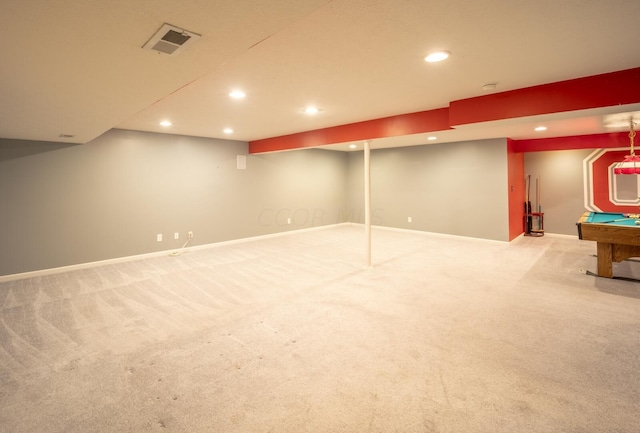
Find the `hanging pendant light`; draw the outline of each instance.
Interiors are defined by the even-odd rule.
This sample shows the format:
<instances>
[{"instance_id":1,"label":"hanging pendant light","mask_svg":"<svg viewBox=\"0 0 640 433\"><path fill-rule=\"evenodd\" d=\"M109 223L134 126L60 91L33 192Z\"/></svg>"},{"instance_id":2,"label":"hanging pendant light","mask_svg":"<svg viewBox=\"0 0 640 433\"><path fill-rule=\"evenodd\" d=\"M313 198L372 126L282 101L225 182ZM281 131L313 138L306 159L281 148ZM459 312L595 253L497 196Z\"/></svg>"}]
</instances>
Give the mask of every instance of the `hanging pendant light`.
<instances>
[{"instance_id":1,"label":"hanging pendant light","mask_svg":"<svg viewBox=\"0 0 640 433\"><path fill-rule=\"evenodd\" d=\"M634 128L634 124L633 119L629 119L630 130L629 134L630 144L630 154L626 156L622 162L617 163L614 169L614 174L640 174L640 157L635 155L634 146L634 139L636 134Z\"/></svg>"}]
</instances>

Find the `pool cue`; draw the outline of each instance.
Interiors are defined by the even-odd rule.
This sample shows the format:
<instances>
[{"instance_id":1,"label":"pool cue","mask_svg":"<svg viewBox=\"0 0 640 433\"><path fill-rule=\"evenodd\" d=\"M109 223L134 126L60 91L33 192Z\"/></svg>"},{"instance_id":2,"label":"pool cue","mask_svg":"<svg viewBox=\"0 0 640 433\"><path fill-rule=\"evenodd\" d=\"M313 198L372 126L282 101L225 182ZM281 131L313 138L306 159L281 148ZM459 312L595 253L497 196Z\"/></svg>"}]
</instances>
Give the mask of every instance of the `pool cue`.
<instances>
[{"instance_id":1,"label":"pool cue","mask_svg":"<svg viewBox=\"0 0 640 433\"><path fill-rule=\"evenodd\" d=\"M538 179L536 176L535 183L535 198L534 207L533 205L534 212L537 212L538 210L538 204L539 200L538 195L539 190L538 189ZM533 224L533 215L532 218L532 233L534 229ZM535 229L539 228L536 225Z\"/></svg>"},{"instance_id":2,"label":"pool cue","mask_svg":"<svg viewBox=\"0 0 640 433\"><path fill-rule=\"evenodd\" d=\"M598 222L596 223L600 224L605 224L618 222L625 221L630 219L632 218L623 218L619 219L610 220Z\"/></svg>"},{"instance_id":3,"label":"pool cue","mask_svg":"<svg viewBox=\"0 0 640 433\"><path fill-rule=\"evenodd\" d=\"M524 202L524 209L523 222L524 234L526 235L528 234L527 229L528 214L527 209L527 198L526 194L527 186L527 179L525 175L524 182L525 183L524 188L525 195Z\"/></svg>"},{"instance_id":4,"label":"pool cue","mask_svg":"<svg viewBox=\"0 0 640 433\"><path fill-rule=\"evenodd\" d=\"M539 200L538 194L539 190L538 189L538 179L536 176L535 183L535 196L534 209L536 209L536 213L537 212Z\"/></svg>"},{"instance_id":5,"label":"pool cue","mask_svg":"<svg viewBox=\"0 0 640 433\"><path fill-rule=\"evenodd\" d=\"M542 220L542 216L541 185L541 180L539 176L538 175L537 182L537 193L538 199L537 210L540 214L539 218L538 219L538 230L542 230L543 229L542 224L543 218Z\"/></svg>"},{"instance_id":6,"label":"pool cue","mask_svg":"<svg viewBox=\"0 0 640 433\"><path fill-rule=\"evenodd\" d=\"M527 215L526 226L526 234L530 234L532 229L532 222L530 194L531 184L530 179L531 181L531 175L528 175L526 185L527 183L526 202Z\"/></svg>"},{"instance_id":7,"label":"pool cue","mask_svg":"<svg viewBox=\"0 0 640 433\"><path fill-rule=\"evenodd\" d=\"M524 221L524 234L527 235L529 234L529 206L526 205L529 201L529 192L528 194L529 186L529 180L525 176L524 181L525 185L524 202L524 216L525 220Z\"/></svg>"}]
</instances>

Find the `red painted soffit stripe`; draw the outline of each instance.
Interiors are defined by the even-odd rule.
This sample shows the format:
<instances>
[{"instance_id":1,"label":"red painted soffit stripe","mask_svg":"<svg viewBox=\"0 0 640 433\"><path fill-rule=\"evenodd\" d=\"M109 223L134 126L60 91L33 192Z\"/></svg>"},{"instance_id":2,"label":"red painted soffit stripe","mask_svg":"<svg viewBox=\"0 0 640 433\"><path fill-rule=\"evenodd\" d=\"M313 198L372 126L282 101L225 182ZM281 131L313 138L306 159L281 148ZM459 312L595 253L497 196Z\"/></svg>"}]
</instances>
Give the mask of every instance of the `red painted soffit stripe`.
<instances>
[{"instance_id":1,"label":"red painted soffit stripe","mask_svg":"<svg viewBox=\"0 0 640 433\"><path fill-rule=\"evenodd\" d=\"M630 104L640 102L640 67L626 70L546 84L451 102L449 107L395 116L264 139L249 142L249 153L258 153L320 146L338 143L447 130L459 125L570 111ZM580 144L574 143L572 148L615 147Z\"/></svg>"},{"instance_id":2,"label":"red painted soffit stripe","mask_svg":"<svg viewBox=\"0 0 640 433\"><path fill-rule=\"evenodd\" d=\"M568 150L584 149L607 148L630 147L629 132L627 132L587 135L523 140L512 140L513 152L528 152L545 151Z\"/></svg>"},{"instance_id":3,"label":"red painted soffit stripe","mask_svg":"<svg viewBox=\"0 0 640 433\"><path fill-rule=\"evenodd\" d=\"M371 139L424 133L451 129L449 125L449 107L371 120L288 135L258 140L249 142L249 153L258 153L311 147Z\"/></svg>"},{"instance_id":4,"label":"red painted soffit stripe","mask_svg":"<svg viewBox=\"0 0 640 433\"><path fill-rule=\"evenodd\" d=\"M450 125L454 127L460 125L546 114L629 104L640 102L640 68L635 68L615 72L563 81L520 89L454 101L450 102Z\"/></svg>"}]
</instances>

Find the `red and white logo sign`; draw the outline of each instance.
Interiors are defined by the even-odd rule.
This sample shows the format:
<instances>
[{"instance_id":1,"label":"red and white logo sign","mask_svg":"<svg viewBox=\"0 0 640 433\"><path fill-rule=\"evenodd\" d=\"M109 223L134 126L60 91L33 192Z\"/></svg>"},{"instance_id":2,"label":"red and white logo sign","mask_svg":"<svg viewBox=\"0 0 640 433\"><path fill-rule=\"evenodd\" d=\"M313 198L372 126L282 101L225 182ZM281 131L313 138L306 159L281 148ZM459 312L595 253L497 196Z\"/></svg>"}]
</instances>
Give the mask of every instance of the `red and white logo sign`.
<instances>
[{"instance_id":1,"label":"red and white logo sign","mask_svg":"<svg viewBox=\"0 0 640 433\"><path fill-rule=\"evenodd\" d=\"M640 175L616 175L613 171L616 164L622 161L629 153L629 148L613 148L611 149L598 149L591 153L583 162L584 184L584 200L585 208L590 211L603 212L638 213L640 204Z\"/></svg>"}]
</instances>

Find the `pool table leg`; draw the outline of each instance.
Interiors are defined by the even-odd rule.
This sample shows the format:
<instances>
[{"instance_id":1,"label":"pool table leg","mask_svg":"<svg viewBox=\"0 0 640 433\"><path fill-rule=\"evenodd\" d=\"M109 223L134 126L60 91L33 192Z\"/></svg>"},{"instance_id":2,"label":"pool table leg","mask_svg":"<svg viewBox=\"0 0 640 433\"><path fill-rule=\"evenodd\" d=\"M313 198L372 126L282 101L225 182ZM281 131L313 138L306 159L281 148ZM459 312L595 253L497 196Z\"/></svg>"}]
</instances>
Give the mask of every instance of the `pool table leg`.
<instances>
[{"instance_id":1,"label":"pool table leg","mask_svg":"<svg viewBox=\"0 0 640 433\"><path fill-rule=\"evenodd\" d=\"M602 277L613 278L613 244L601 242L597 242L597 261L598 275Z\"/></svg>"}]
</instances>

